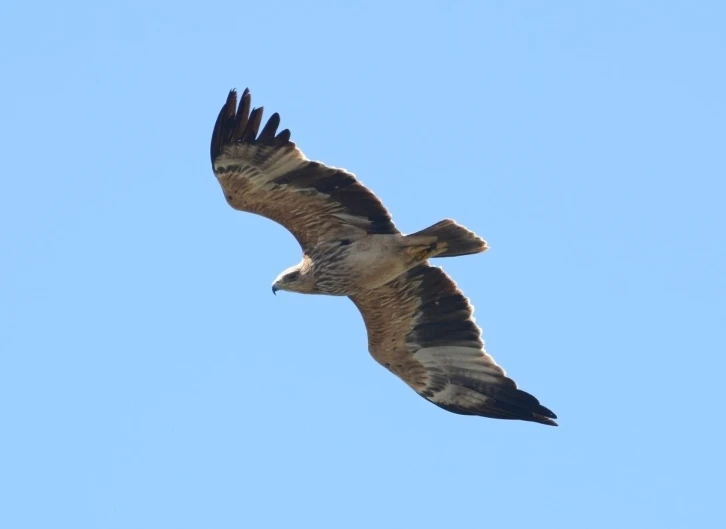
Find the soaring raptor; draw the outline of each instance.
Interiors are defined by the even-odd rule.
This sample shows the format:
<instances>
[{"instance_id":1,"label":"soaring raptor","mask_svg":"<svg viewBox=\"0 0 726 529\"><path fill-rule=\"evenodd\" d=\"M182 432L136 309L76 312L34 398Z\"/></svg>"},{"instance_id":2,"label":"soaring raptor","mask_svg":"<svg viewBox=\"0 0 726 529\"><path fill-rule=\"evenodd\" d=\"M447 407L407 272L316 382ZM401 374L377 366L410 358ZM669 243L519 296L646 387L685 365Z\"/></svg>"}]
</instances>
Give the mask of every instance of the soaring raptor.
<instances>
[{"instance_id":1,"label":"soaring raptor","mask_svg":"<svg viewBox=\"0 0 726 529\"><path fill-rule=\"evenodd\" d=\"M450 412L502 419L515 419L556 426L556 415L515 384L485 351L480 329L474 322L472 306L445 272L428 264L428 259L480 253L487 249L486 242L452 220L444 220L414 234L402 235L378 197L347 171L308 160L290 139L290 130L277 131L281 117L275 112L260 131L263 108L251 109L250 91L245 89L238 107L236 92L232 89L216 121L211 142L211 163L228 203L235 209L261 215L281 224L293 234L303 250L301 262L279 274L272 286L273 293L280 290L309 294L348 296L360 310L367 329L370 355L426 399Z\"/></svg>"}]
</instances>

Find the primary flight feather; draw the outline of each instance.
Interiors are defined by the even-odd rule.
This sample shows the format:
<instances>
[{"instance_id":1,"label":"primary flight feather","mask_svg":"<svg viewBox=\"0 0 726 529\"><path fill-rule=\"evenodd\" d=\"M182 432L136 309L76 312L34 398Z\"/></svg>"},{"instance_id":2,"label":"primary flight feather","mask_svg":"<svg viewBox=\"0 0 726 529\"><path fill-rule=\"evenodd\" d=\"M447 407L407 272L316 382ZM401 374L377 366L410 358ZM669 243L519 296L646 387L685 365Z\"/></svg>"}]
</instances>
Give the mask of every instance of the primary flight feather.
<instances>
[{"instance_id":1,"label":"primary flight feather","mask_svg":"<svg viewBox=\"0 0 726 529\"><path fill-rule=\"evenodd\" d=\"M301 262L280 274L272 285L273 293L279 290L350 297L360 311L367 328L370 355L427 400L453 413L504 419L516 419L556 426L556 415L515 384L485 351L480 329L472 317L473 308L450 277L439 268L430 266L427 259L480 253L487 249L486 242L452 220L445 220L413 234L404 235L397 229L382 202L350 172L308 160L290 139L290 130L277 131L281 118L275 112L261 130L262 108L251 109L251 94L245 89L238 106L236 92L232 89L216 120L211 143L211 163L228 203L236 209L261 215L281 224L293 234L304 252Z\"/></svg>"}]
</instances>

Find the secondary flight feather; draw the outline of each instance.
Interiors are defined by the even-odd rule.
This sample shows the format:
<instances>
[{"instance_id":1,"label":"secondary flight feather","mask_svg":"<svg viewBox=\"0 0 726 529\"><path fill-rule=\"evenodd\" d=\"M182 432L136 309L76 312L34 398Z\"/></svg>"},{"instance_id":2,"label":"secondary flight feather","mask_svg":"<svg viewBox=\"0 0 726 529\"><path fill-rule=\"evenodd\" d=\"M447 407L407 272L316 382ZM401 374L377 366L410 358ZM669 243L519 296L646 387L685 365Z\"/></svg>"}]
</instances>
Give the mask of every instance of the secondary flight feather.
<instances>
[{"instance_id":1,"label":"secondary flight feather","mask_svg":"<svg viewBox=\"0 0 726 529\"><path fill-rule=\"evenodd\" d=\"M216 120L211 143L211 162L226 199L233 208L264 216L282 225L292 233L302 248L302 261L281 273L272 285L273 293L281 290L309 294L348 296L361 312L368 332L369 351L373 358L405 382L420 395L443 409L459 414L522 420L556 426L556 415L528 393L522 391L485 350L480 328L473 322L473 308L451 278L439 268L428 265L428 259L481 253L487 249L486 242L464 227L448 219L413 234L403 235L395 226L390 215L378 197L345 170L308 160L292 141L289 129L278 132L281 117L275 112L261 129L263 108L252 109L250 92L246 89L237 105L237 92L232 89Z\"/></svg>"}]
</instances>

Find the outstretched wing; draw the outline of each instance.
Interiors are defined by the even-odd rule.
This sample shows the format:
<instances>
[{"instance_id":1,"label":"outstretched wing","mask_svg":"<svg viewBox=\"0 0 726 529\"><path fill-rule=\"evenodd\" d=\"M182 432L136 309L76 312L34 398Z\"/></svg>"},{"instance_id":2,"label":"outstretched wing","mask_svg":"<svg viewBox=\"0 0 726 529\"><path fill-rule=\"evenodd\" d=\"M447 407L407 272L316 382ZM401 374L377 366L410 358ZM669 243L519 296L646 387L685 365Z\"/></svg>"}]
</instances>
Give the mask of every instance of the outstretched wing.
<instances>
[{"instance_id":1,"label":"outstretched wing","mask_svg":"<svg viewBox=\"0 0 726 529\"><path fill-rule=\"evenodd\" d=\"M263 108L250 109L251 98L249 90L245 90L237 108L237 93L232 89L216 121L211 143L211 156L213 169L221 185L227 200L233 208L261 215L279 223L292 232L304 250L318 242L348 235L370 233L389 234L398 233L388 212L379 199L349 172L308 160L290 139L290 131L286 129L277 134L280 118L276 112L259 133Z\"/></svg>"},{"instance_id":2,"label":"outstretched wing","mask_svg":"<svg viewBox=\"0 0 726 529\"><path fill-rule=\"evenodd\" d=\"M516 419L556 426L556 415L538 402L534 396L518 389L516 385L485 351L480 329L472 318L473 308L451 278L439 268L419 265L388 284L351 298L361 312L367 328L370 354L380 363L403 380L423 397L444 409L454 413L504 419Z\"/></svg>"}]
</instances>

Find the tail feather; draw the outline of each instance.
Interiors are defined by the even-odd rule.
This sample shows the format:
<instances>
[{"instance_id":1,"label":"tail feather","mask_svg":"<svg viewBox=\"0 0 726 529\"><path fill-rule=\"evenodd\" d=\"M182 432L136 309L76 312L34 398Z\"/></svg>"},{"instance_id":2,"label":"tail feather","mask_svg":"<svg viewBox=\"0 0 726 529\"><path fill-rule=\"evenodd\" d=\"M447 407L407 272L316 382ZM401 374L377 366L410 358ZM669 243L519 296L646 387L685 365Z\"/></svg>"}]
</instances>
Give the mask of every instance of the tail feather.
<instances>
[{"instance_id":1,"label":"tail feather","mask_svg":"<svg viewBox=\"0 0 726 529\"><path fill-rule=\"evenodd\" d=\"M429 236L433 236L437 238L437 249L442 251L437 251L433 257L450 257L464 255L474 254L486 251L488 247L485 241L466 228L449 219L445 219L425 229L410 235L407 237Z\"/></svg>"}]
</instances>

